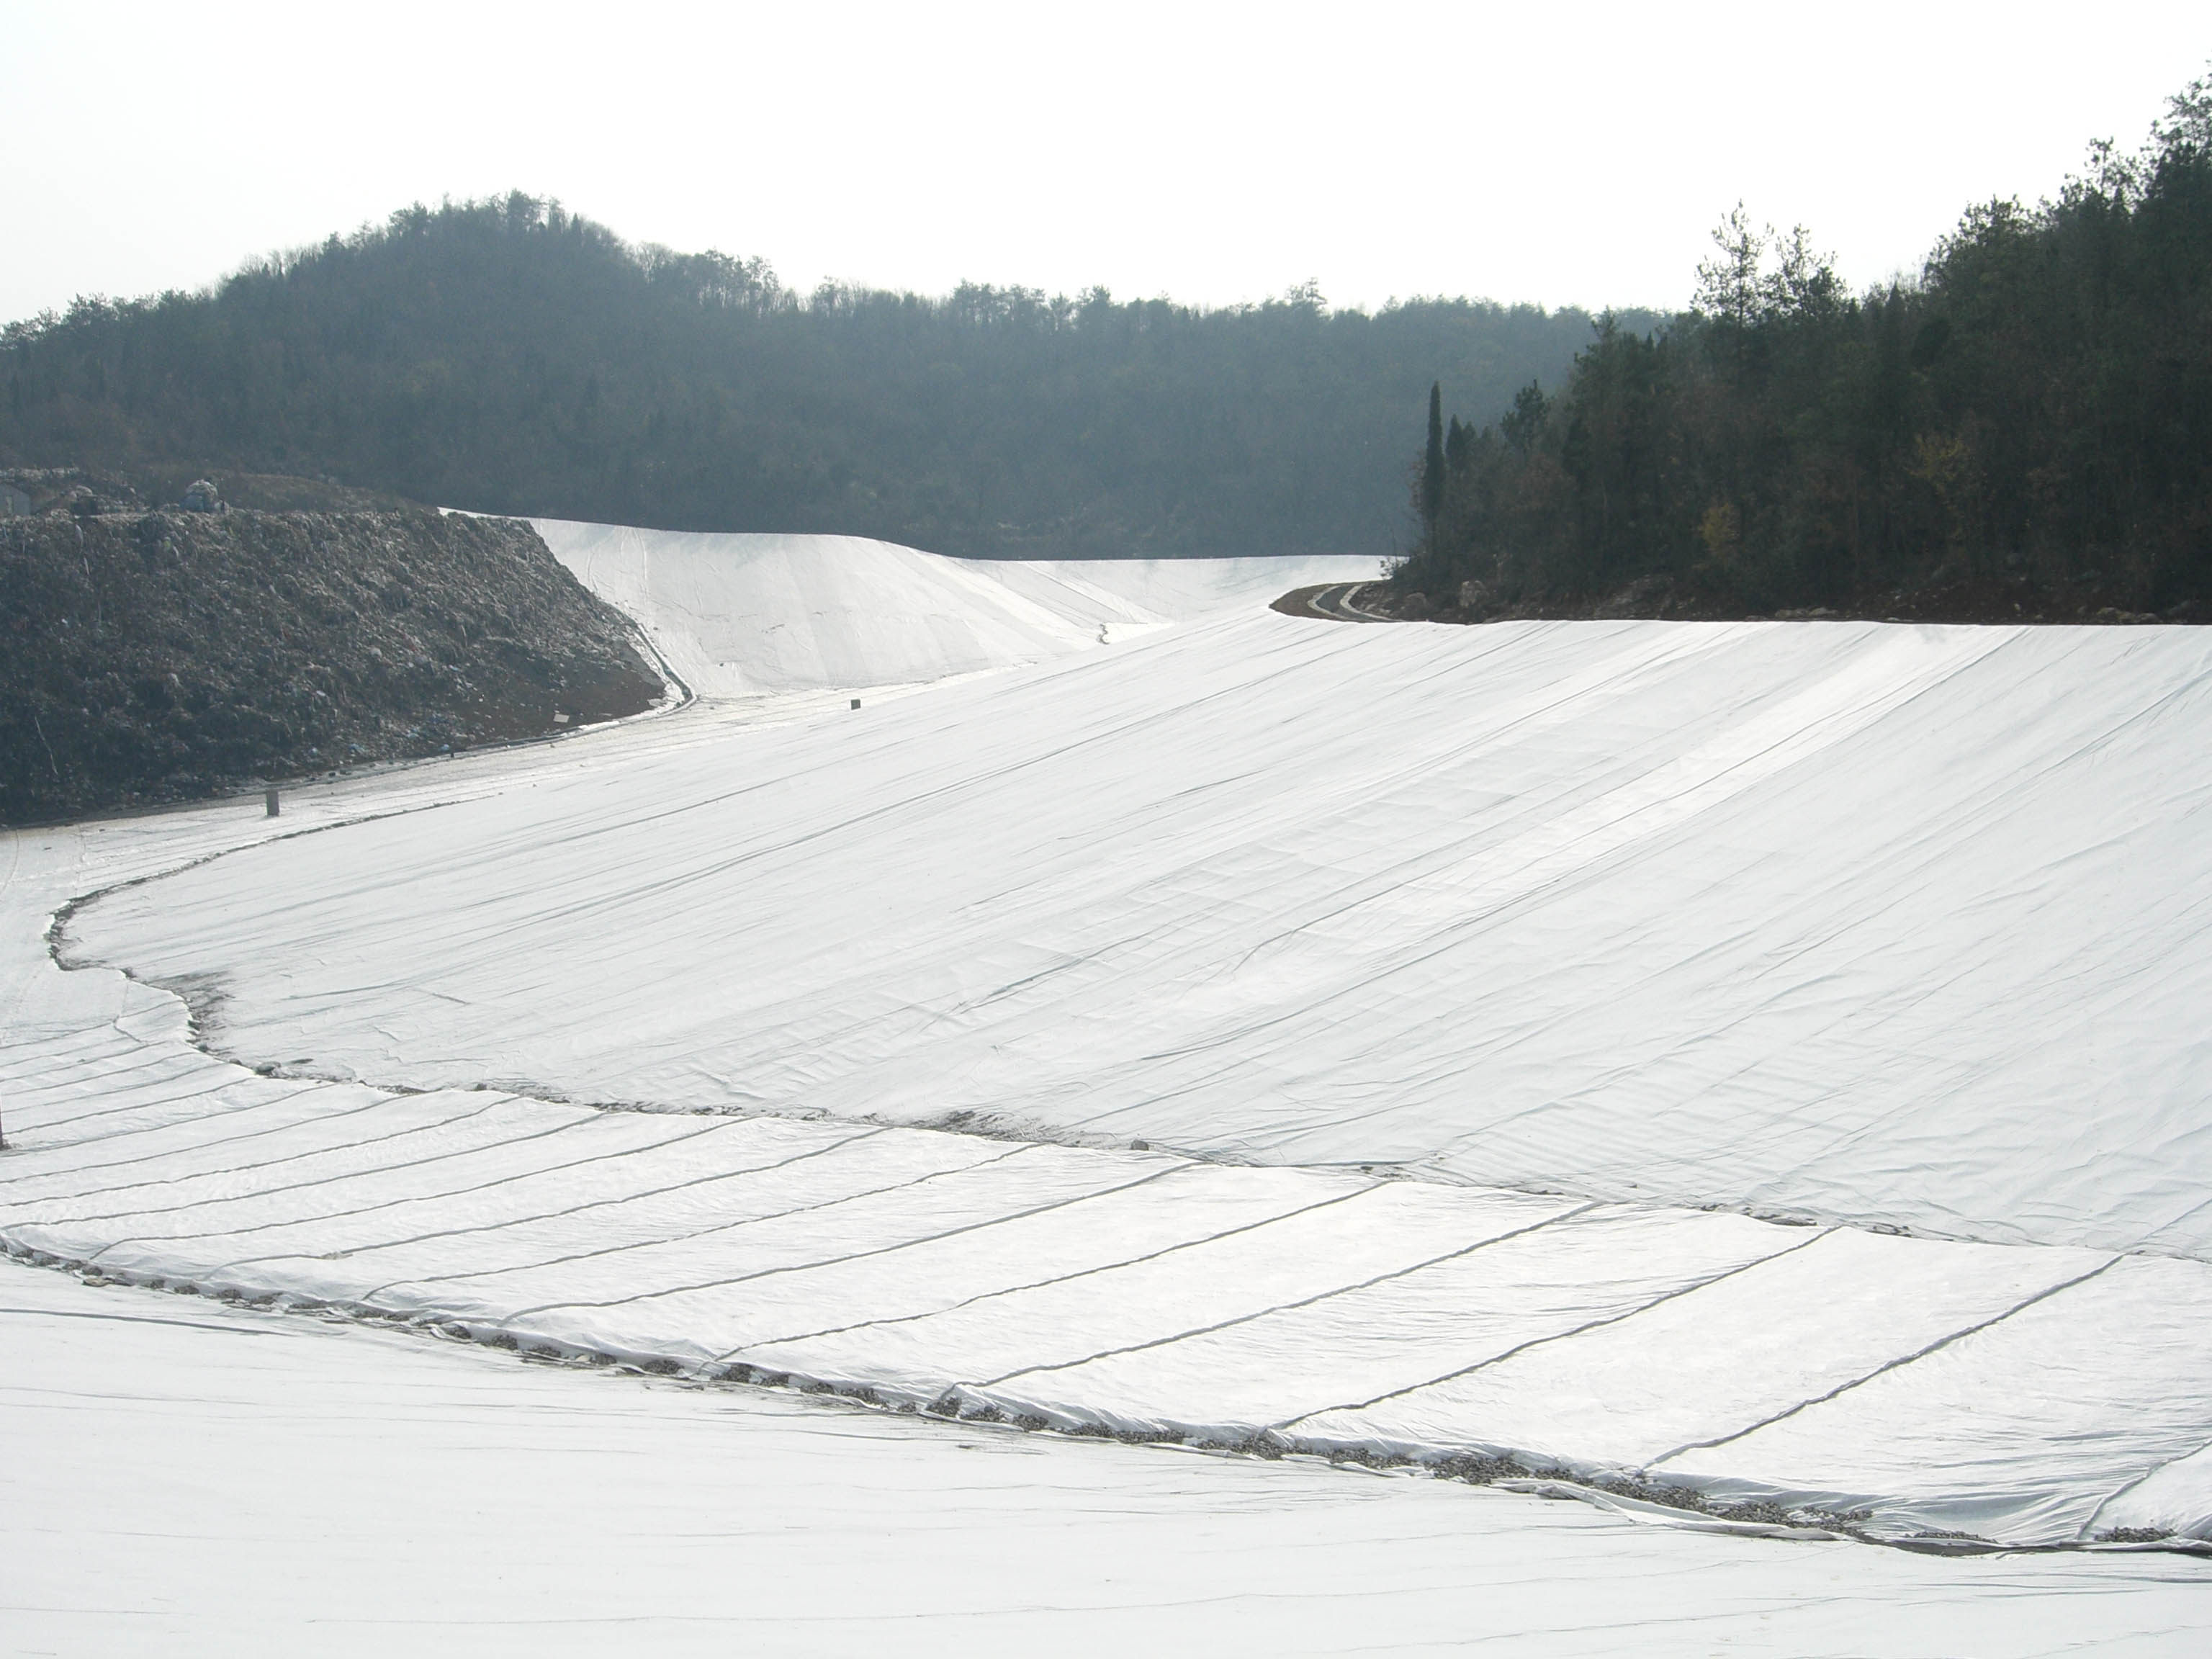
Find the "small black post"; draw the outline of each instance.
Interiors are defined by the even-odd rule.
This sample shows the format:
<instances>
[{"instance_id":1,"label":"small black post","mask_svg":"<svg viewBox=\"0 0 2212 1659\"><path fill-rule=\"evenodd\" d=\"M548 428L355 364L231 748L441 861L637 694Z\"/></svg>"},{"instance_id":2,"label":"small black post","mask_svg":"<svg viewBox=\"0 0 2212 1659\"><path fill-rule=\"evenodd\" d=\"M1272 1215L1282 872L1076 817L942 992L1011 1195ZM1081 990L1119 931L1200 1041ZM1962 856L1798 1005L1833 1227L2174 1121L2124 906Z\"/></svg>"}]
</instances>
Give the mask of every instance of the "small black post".
<instances>
[{"instance_id":1,"label":"small black post","mask_svg":"<svg viewBox=\"0 0 2212 1659\"><path fill-rule=\"evenodd\" d=\"M854 696L851 700L851 709L859 710L861 706L861 699Z\"/></svg>"},{"instance_id":2,"label":"small black post","mask_svg":"<svg viewBox=\"0 0 2212 1659\"><path fill-rule=\"evenodd\" d=\"M270 787L264 791L265 816L273 818L280 816L279 799L279 790L275 787Z\"/></svg>"}]
</instances>

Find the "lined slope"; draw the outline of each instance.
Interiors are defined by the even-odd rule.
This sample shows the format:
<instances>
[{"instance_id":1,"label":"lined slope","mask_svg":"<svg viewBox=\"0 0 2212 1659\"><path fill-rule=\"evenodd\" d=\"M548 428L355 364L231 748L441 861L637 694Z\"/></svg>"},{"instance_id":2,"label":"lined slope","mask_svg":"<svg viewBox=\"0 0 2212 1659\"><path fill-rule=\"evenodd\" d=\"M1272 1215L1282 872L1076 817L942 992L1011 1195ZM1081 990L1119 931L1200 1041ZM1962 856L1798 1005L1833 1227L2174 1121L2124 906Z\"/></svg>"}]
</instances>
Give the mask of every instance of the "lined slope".
<instances>
[{"instance_id":1,"label":"lined slope","mask_svg":"<svg viewBox=\"0 0 2212 1659\"><path fill-rule=\"evenodd\" d=\"M1963 1649L1996 1659L2081 1650L2159 1659L2199 1644L2211 1620L2195 1564L2152 1555L1939 1559L1835 1544L1768 1547L1630 1525L1587 1509L1427 1481L1377 1481L1321 1468L1031 1440L1014 1430L887 1417L787 1394L715 1390L517 1364L513 1358L0 1266L0 1455L12 1500L0 1516L0 1622L21 1651L223 1658L268 1650L385 1659L395 1648L533 1659L620 1650L720 1657L737 1649L837 1659L878 1650L895 1619L906 1650L996 1656L1207 1650L1285 1656L1456 1647L1474 1638L1555 1656L1761 1654L1795 1659L1909 1659ZM238 1562L255 1564L254 1593L238 1594Z\"/></svg>"},{"instance_id":2,"label":"lined slope","mask_svg":"<svg viewBox=\"0 0 2212 1659\"><path fill-rule=\"evenodd\" d=\"M1861 1512L1857 1528L1881 1539L1963 1534L2017 1545L2070 1545L2132 1529L2210 1536L2212 1268L2195 1261L1783 1226L1731 1215L1302 1170L1221 1167L1153 1152L1068 1147L823 1119L603 1111L473 1088L395 1097L354 1085L259 1076L188 1049L175 1000L104 974L77 974L58 995L81 1014L0 1054L13 1150L0 1163L0 1236L11 1251L137 1282L416 1322L548 1357L599 1356L713 1378L800 1382L945 1413L1172 1438L1433 1458L1474 1453L1589 1478L1627 1471L1733 1499L1758 1495L1790 1508Z\"/></svg>"},{"instance_id":3,"label":"lined slope","mask_svg":"<svg viewBox=\"0 0 2212 1659\"><path fill-rule=\"evenodd\" d=\"M435 1323L551 1353L605 1352L716 1376L787 1376L943 1410L1193 1438L1437 1456L1472 1452L1850 1511L1875 1535L2071 1544L2137 1528L2212 1537L2212 1265L2203 1260L2200 1072L2203 649L2189 632L1536 624L1476 630L1329 627L1250 609L888 704L765 728L732 702L562 746L359 785L297 809L303 836L212 816L10 849L15 1005L0 1079L17 1148L0 1168L0 1238L103 1272ZM36 927L57 900L227 845L243 849L96 900L72 920L70 945L195 994L216 1048L316 1075L263 1077L188 1048L179 1003L108 974L35 971Z\"/></svg>"},{"instance_id":4,"label":"lined slope","mask_svg":"<svg viewBox=\"0 0 2212 1659\"><path fill-rule=\"evenodd\" d=\"M601 1100L998 1123L1291 1164L1402 1164L1439 1176L2017 1242L2212 1255L2212 929L2210 643L2197 630L1529 623L1480 629L1327 627L1256 611L839 717L595 768L551 792L455 808L431 836L404 822L272 845L98 903L76 925L86 950L156 979L220 975L226 1046L424 1087L514 1079Z\"/></svg>"},{"instance_id":5,"label":"lined slope","mask_svg":"<svg viewBox=\"0 0 2212 1659\"><path fill-rule=\"evenodd\" d=\"M924 682L1064 656L1256 597L1263 603L1297 583L1373 576L1373 559L1311 557L1048 562L955 559L871 538L815 535L680 533L540 519L535 525L557 558L596 594L635 617L678 674L699 695L732 698L821 688L855 689Z\"/></svg>"}]
</instances>

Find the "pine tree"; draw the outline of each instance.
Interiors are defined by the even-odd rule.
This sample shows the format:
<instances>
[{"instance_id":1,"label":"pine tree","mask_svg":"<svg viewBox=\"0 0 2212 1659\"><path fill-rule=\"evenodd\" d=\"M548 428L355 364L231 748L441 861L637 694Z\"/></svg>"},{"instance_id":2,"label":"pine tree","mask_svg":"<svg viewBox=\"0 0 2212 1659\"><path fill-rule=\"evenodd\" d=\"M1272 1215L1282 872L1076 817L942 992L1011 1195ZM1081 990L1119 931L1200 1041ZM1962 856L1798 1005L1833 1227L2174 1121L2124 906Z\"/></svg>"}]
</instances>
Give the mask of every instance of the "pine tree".
<instances>
[{"instance_id":1,"label":"pine tree","mask_svg":"<svg viewBox=\"0 0 2212 1659\"><path fill-rule=\"evenodd\" d=\"M1444 493L1446 468L1440 382L1432 382L1429 404L1426 447L1421 477L1421 501L1425 530L1432 544Z\"/></svg>"}]
</instances>

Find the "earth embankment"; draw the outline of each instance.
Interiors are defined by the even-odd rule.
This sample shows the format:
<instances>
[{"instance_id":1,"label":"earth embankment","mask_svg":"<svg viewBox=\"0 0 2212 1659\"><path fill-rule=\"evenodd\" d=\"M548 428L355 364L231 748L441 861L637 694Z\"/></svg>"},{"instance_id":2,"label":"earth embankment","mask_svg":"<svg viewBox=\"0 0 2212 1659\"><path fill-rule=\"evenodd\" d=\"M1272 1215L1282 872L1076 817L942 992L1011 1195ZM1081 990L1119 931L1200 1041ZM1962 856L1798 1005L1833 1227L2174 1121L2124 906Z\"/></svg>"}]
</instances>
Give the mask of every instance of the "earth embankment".
<instances>
[{"instance_id":1,"label":"earth embankment","mask_svg":"<svg viewBox=\"0 0 2212 1659\"><path fill-rule=\"evenodd\" d=\"M208 796L252 779L274 780L530 737L642 710L663 694L662 678L638 653L631 624L568 574L527 524L413 510L370 513L58 513L0 522L0 823L39 822L106 809Z\"/></svg>"}]
</instances>

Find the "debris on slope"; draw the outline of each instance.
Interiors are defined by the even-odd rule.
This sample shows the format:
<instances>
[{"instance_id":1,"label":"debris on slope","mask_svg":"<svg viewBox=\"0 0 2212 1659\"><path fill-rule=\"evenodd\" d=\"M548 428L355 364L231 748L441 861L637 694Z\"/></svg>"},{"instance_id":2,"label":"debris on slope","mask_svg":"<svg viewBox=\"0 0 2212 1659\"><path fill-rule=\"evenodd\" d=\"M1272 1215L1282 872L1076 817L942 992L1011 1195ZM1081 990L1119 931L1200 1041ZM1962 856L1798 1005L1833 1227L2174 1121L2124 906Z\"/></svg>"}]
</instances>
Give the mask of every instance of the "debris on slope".
<instances>
[{"instance_id":1,"label":"debris on slope","mask_svg":"<svg viewBox=\"0 0 2212 1659\"><path fill-rule=\"evenodd\" d=\"M638 654L629 623L568 575L527 524L447 516L420 508L379 513L55 512L0 520L0 822L40 821L107 808L207 796L250 779L277 779L528 737L641 711L663 694L661 679Z\"/></svg>"}]
</instances>

